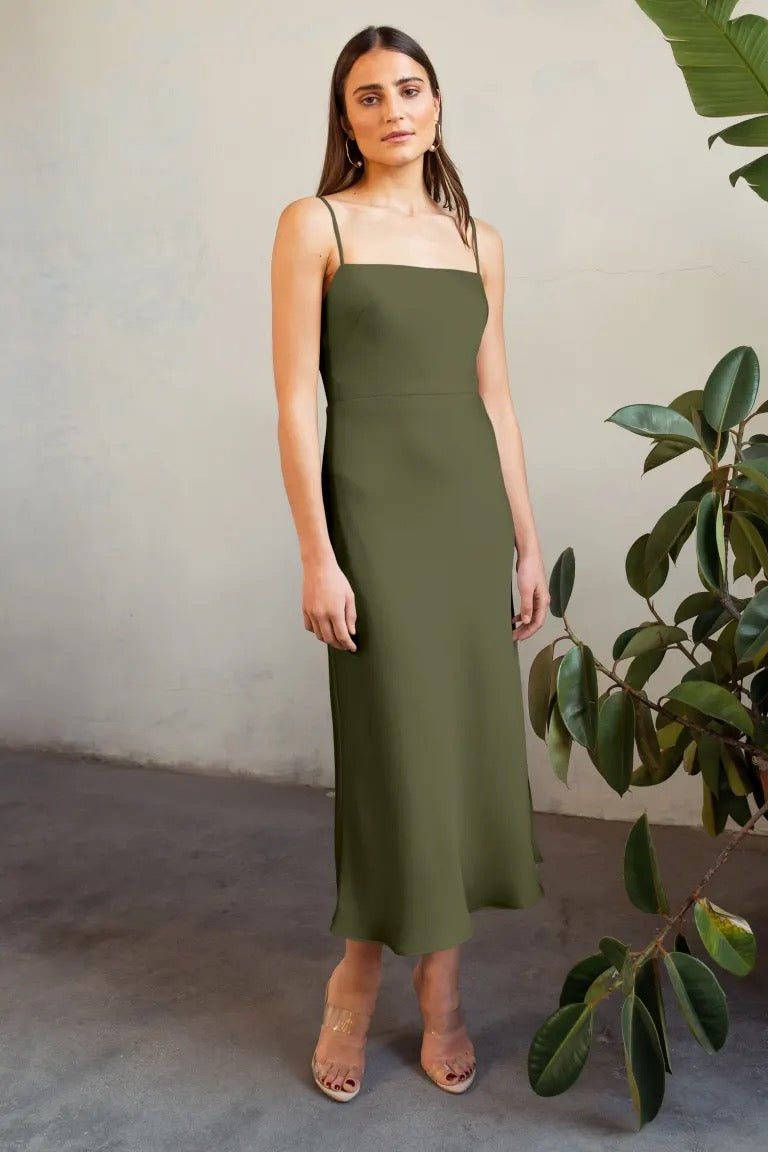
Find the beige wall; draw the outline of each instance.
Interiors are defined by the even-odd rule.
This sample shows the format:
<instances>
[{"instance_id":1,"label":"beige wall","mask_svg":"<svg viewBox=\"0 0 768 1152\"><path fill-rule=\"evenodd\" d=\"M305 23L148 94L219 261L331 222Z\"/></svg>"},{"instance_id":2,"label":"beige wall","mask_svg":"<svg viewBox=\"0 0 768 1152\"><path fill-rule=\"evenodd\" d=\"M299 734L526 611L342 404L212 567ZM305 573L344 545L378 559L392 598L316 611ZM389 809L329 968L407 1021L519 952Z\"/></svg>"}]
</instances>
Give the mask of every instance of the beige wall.
<instances>
[{"instance_id":1,"label":"beige wall","mask_svg":"<svg viewBox=\"0 0 768 1152\"><path fill-rule=\"evenodd\" d=\"M767 366L768 206L725 174L744 160L738 150L705 146L713 123L697 118L667 46L631 0L484 0L462 25L445 20L445 4L416 0L362 8L355 0L257 7L251 0L0 0L0 122L2 390L0 520L2 591L0 738L8 744L68 748L190 767L332 783L332 747L324 646L302 628L299 556L279 468L270 348L269 260L275 223L285 202L314 192L321 165L330 71L343 42L367 22L387 21L411 31L432 54L443 90L446 144L458 164L474 211L503 234L507 267L507 336L512 395L523 430L531 492L548 571L564 546L575 548L578 575L569 623L604 661L618 632L646 616L623 576L625 550L702 471L690 457L640 480L647 443L604 422L618 406L637 401L667 402L680 390L703 385L714 362L735 344L752 343ZM682 774L662 789L618 800L580 754L568 790L552 776L542 744L528 732L534 801L542 809L630 819L648 802L653 819L698 823L699 788ZM699 587L689 544L658 603L664 612ZM554 619L521 649L525 682L533 655L559 631ZM767 16L768 0L748 7Z\"/></svg>"}]
</instances>

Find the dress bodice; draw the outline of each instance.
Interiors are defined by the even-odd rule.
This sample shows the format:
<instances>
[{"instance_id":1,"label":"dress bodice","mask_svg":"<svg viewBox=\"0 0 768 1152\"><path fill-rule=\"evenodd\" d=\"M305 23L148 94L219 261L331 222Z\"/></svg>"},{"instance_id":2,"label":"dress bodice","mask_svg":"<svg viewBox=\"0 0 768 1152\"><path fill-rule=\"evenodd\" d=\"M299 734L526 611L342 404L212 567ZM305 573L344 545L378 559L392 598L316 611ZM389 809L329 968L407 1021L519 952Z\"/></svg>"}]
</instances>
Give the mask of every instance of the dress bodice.
<instances>
[{"instance_id":1,"label":"dress bodice","mask_svg":"<svg viewBox=\"0 0 768 1152\"><path fill-rule=\"evenodd\" d=\"M396 264L365 264L343 263L336 272L322 303L320 369L328 402L353 399L363 396L434 391L436 380L444 393L477 389L476 358L489 310L481 275L468 270Z\"/></svg>"},{"instance_id":2,"label":"dress bodice","mask_svg":"<svg viewBox=\"0 0 768 1152\"><path fill-rule=\"evenodd\" d=\"M322 301L320 353L320 370L328 403L382 396L478 391L476 360L489 309L480 269L475 220L470 215L476 270L391 263L346 263L337 218L329 201L320 195L330 212L339 252L339 266Z\"/></svg>"}]
</instances>

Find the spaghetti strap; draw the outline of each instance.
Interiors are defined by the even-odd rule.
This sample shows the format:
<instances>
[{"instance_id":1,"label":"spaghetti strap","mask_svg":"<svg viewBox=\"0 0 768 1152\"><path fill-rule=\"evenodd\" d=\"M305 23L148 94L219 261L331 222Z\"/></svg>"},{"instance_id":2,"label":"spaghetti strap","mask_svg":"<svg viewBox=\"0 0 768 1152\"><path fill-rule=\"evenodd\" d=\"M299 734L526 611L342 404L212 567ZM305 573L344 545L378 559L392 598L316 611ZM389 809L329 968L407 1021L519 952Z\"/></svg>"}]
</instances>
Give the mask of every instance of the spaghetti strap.
<instances>
[{"instance_id":1,"label":"spaghetti strap","mask_svg":"<svg viewBox=\"0 0 768 1152\"><path fill-rule=\"evenodd\" d=\"M318 198L324 202L328 208L331 215L338 248L340 264L344 264L344 257L339 228L334 210L328 200L319 194Z\"/></svg>"},{"instance_id":2,"label":"spaghetti strap","mask_svg":"<svg viewBox=\"0 0 768 1152\"><path fill-rule=\"evenodd\" d=\"M469 219L471 223L473 236L473 246L476 262L477 271L480 275L480 269L478 252L476 227L474 217L470 215Z\"/></svg>"}]
</instances>

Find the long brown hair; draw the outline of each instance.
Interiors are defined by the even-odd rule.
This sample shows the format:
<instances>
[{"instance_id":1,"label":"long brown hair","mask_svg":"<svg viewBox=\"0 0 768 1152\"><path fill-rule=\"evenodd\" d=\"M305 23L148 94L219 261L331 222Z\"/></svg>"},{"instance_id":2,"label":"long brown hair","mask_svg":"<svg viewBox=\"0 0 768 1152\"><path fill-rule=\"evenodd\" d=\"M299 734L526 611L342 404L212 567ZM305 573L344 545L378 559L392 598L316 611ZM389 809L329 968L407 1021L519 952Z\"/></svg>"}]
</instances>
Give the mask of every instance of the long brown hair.
<instances>
[{"instance_id":1,"label":"long brown hair","mask_svg":"<svg viewBox=\"0 0 768 1152\"><path fill-rule=\"evenodd\" d=\"M412 58L423 67L427 74L433 95L440 93L435 70L425 51L412 37L395 27L370 25L351 38L342 49L334 67L331 82L326 152L317 194L322 195L346 189L360 181L363 169L350 164L346 150L347 135L342 126L342 117L346 117L344 90L348 74L356 60L367 51L379 47L402 53ZM424 181L431 198L437 203L456 210L458 229L468 247L469 203L459 175L442 142L443 101L441 96L438 122L440 142L434 152L427 149L424 155ZM350 149L357 146L350 139Z\"/></svg>"}]
</instances>

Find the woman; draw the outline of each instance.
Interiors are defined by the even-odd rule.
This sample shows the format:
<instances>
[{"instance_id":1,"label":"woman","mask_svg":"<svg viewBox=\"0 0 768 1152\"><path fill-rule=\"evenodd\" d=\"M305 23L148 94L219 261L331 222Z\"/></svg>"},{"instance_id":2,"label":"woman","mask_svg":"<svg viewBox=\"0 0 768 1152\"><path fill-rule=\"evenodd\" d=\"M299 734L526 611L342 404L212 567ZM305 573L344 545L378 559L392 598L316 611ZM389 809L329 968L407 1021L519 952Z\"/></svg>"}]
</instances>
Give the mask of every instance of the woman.
<instances>
[{"instance_id":1,"label":"woman","mask_svg":"<svg viewBox=\"0 0 768 1152\"><path fill-rule=\"evenodd\" d=\"M391 27L368 27L347 42L333 70L326 156L318 194L289 203L279 218L272 261L273 340L282 472L301 547L304 627L327 645L335 764L334 844L337 898L330 931L345 938L345 953L327 981L322 1026L311 1064L316 1084L334 1100L349 1101L360 1091L367 1031L380 983L382 946L420 957L412 976L424 1021L420 1064L438 1086L453 1093L466 1091L475 1076L475 1059L459 1000L459 945L472 935L470 912L481 907L523 908L542 896L527 770L518 648L515 643L540 629L550 599L528 495L522 444L509 393L503 329L504 266L501 239L491 225L472 219L458 173L442 144L442 97L431 62L415 40ZM328 401L322 461L317 436L317 365ZM515 615L511 578L516 549L521 612Z\"/></svg>"}]
</instances>

